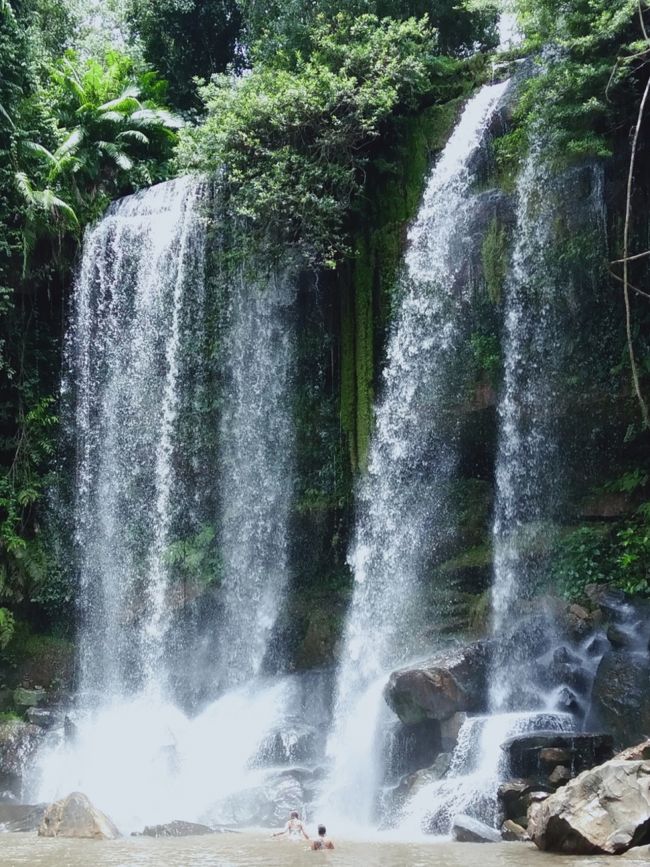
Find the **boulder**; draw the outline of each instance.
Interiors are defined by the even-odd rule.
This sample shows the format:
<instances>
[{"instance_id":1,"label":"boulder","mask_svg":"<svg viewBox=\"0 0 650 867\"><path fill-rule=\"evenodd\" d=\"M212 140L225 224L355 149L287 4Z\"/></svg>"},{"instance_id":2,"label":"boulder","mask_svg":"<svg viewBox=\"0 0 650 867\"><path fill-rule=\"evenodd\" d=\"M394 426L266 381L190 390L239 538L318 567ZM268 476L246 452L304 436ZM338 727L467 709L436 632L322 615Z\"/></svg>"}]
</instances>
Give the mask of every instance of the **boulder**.
<instances>
[{"instance_id":1,"label":"boulder","mask_svg":"<svg viewBox=\"0 0 650 867\"><path fill-rule=\"evenodd\" d=\"M613 759L591 770L585 772L539 804L531 812L528 831L538 848L568 854L618 854L638 845L650 842L650 762Z\"/></svg>"},{"instance_id":2,"label":"boulder","mask_svg":"<svg viewBox=\"0 0 650 867\"><path fill-rule=\"evenodd\" d=\"M22 784L22 777L27 765L34 754L45 734L44 730L40 727L26 723L20 720L11 720L5 723L0 724L0 787L11 790L19 795Z\"/></svg>"},{"instance_id":3,"label":"boulder","mask_svg":"<svg viewBox=\"0 0 650 867\"><path fill-rule=\"evenodd\" d=\"M48 730L62 725L63 719L62 714L55 711L34 706L29 708L26 713L27 721L31 724Z\"/></svg>"},{"instance_id":4,"label":"boulder","mask_svg":"<svg viewBox=\"0 0 650 867\"><path fill-rule=\"evenodd\" d=\"M45 837L61 837L103 839L116 839L121 835L111 820L94 806L84 794L75 791L65 798L51 804L46 808L42 821L38 829L38 835Z\"/></svg>"},{"instance_id":5,"label":"boulder","mask_svg":"<svg viewBox=\"0 0 650 867\"><path fill-rule=\"evenodd\" d=\"M592 691L591 705L587 719L587 725L601 727L613 733L616 745L621 748L638 742L650 734L650 658L647 653L622 649L606 651L599 664Z\"/></svg>"},{"instance_id":6,"label":"boulder","mask_svg":"<svg viewBox=\"0 0 650 867\"><path fill-rule=\"evenodd\" d=\"M502 839L506 841L519 842L525 842L531 840L525 828L512 820L508 819L503 824L501 830Z\"/></svg>"},{"instance_id":7,"label":"boulder","mask_svg":"<svg viewBox=\"0 0 650 867\"><path fill-rule=\"evenodd\" d=\"M456 713L478 711L485 707L487 677L491 656L491 642L480 641L472 644L443 652L419 666L402 669L391 674L384 693L386 701L404 724L415 724L427 720L449 720Z\"/></svg>"},{"instance_id":8,"label":"boulder","mask_svg":"<svg viewBox=\"0 0 650 867\"><path fill-rule=\"evenodd\" d=\"M199 836L211 834L215 833L213 829L205 825L181 820L174 820L168 823L154 826L149 826L145 827L142 833L145 836L153 837L157 838L162 837L176 837Z\"/></svg>"},{"instance_id":9,"label":"boulder","mask_svg":"<svg viewBox=\"0 0 650 867\"><path fill-rule=\"evenodd\" d=\"M539 757L542 762L554 766L571 761L571 752L565 748L555 747L547 747L541 749L539 753Z\"/></svg>"},{"instance_id":10,"label":"boulder","mask_svg":"<svg viewBox=\"0 0 650 867\"><path fill-rule=\"evenodd\" d=\"M628 760L646 760L650 759L650 738L641 743L627 749L617 754L614 758Z\"/></svg>"},{"instance_id":11,"label":"boulder","mask_svg":"<svg viewBox=\"0 0 650 867\"><path fill-rule=\"evenodd\" d=\"M5 832L29 832L37 830L41 823L46 809L46 805L27 805L15 803L0 803L0 831Z\"/></svg>"},{"instance_id":12,"label":"boulder","mask_svg":"<svg viewBox=\"0 0 650 867\"><path fill-rule=\"evenodd\" d=\"M454 819L452 827L452 838L458 842L475 843L491 843L500 842L502 838L500 833L495 829L476 819L467 815L459 814Z\"/></svg>"},{"instance_id":13,"label":"boulder","mask_svg":"<svg viewBox=\"0 0 650 867\"><path fill-rule=\"evenodd\" d=\"M598 765L610 758L613 754L613 740L611 735L596 733L563 733L555 731L543 731L515 736L504 741L502 747L509 755L510 769L513 774L522 778L543 779L548 771L549 766L541 758L542 752L552 748L562 750L569 755L569 762L574 774Z\"/></svg>"},{"instance_id":14,"label":"boulder","mask_svg":"<svg viewBox=\"0 0 650 867\"><path fill-rule=\"evenodd\" d=\"M405 725L398 721L387 735L383 753L386 758L386 778L396 780L403 776L431 766L441 750L441 739L440 724L434 720L426 720L413 725Z\"/></svg>"},{"instance_id":15,"label":"boulder","mask_svg":"<svg viewBox=\"0 0 650 867\"><path fill-rule=\"evenodd\" d=\"M549 776L549 782L554 786L561 786L568 782L571 778L571 772L569 768L558 764L553 770Z\"/></svg>"}]
</instances>

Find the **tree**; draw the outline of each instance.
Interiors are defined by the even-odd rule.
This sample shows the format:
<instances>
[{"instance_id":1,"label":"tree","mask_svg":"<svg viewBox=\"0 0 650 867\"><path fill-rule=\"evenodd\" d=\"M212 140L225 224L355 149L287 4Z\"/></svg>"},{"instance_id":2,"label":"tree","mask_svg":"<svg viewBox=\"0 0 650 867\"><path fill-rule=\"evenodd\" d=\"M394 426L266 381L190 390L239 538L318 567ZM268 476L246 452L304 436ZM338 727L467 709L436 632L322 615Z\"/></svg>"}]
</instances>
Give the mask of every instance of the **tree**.
<instances>
[{"instance_id":1,"label":"tree","mask_svg":"<svg viewBox=\"0 0 650 867\"><path fill-rule=\"evenodd\" d=\"M223 72L235 59L240 38L241 18L236 0L129 0L129 15L133 32L141 40L146 60L168 80L170 85L170 97L174 105L183 109L197 107L200 103L193 80L196 76L207 79L213 74Z\"/></svg>"}]
</instances>

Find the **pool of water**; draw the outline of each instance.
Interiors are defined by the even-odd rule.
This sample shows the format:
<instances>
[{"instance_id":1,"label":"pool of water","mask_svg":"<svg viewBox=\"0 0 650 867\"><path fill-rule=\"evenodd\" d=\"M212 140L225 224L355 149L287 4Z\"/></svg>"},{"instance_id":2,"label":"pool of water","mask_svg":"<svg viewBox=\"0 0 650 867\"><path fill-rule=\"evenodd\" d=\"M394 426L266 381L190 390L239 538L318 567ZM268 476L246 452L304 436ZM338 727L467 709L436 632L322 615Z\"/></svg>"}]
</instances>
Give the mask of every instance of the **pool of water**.
<instances>
[{"instance_id":1,"label":"pool of water","mask_svg":"<svg viewBox=\"0 0 650 867\"><path fill-rule=\"evenodd\" d=\"M177 839L124 838L116 841L58 840L39 838L34 834L0 834L0 865L8 867L236 867L296 867L326 862L329 867L475 867L522 867L527 864L536 867L613 867L637 863L649 865L647 849L640 850L638 863L627 855L624 860L612 857L572 857L551 855L540 852L531 844L510 843L485 845L442 842L423 842L413 843L377 840L370 842L337 840L337 849L329 852L311 852L305 844L273 839L258 833L233 834Z\"/></svg>"}]
</instances>

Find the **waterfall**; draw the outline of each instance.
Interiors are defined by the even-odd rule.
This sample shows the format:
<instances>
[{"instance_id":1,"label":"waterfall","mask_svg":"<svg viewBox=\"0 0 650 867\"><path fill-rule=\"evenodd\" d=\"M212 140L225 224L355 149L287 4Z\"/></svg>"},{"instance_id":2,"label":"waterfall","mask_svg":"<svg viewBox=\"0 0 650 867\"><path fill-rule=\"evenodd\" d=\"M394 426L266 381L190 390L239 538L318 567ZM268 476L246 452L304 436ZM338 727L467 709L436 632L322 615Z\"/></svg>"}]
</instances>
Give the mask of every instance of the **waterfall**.
<instances>
[{"instance_id":1,"label":"waterfall","mask_svg":"<svg viewBox=\"0 0 650 867\"><path fill-rule=\"evenodd\" d=\"M207 184L184 177L115 203L100 222L87 232L81 269L74 292L72 318L67 340L64 393L72 405L72 427L76 441L76 494L74 520L82 616L80 635L81 692L124 696L136 689L165 690L164 648L169 619L169 590L165 554L176 520L193 505L174 469L180 448L177 433L178 412L192 402L193 386L188 369L187 342L200 344L203 325L205 232L200 206L207 195Z\"/></svg>"},{"instance_id":2,"label":"waterfall","mask_svg":"<svg viewBox=\"0 0 650 867\"><path fill-rule=\"evenodd\" d=\"M426 568L454 531L448 490L457 463L456 430L452 407L459 399L458 350L461 334L462 299L459 286L466 255L463 245L476 201L471 189L475 178L473 162L508 83L485 86L469 101L456 128L430 176L418 216L409 230L409 241L394 327L389 341L382 397L377 412L368 470L358 490L356 531L349 559L354 575L354 594L345 629L333 725L329 747L333 767L319 806L324 816L335 813L338 823L371 823L379 775L377 751L368 747L378 736L377 726L384 705L381 690L388 669L415 652L422 621L420 585ZM360 755L367 756L364 768L358 767Z\"/></svg>"},{"instance_id":3,"label":"waterfall","mask_svg":"<svg viewBox=\"0 0 650 867\"><path fill-rule=\"evenodd\" d=\"M86 236L67 340L64 392L76 453L75 540L81 599L80 688L74 738L56 729L41 750L28 787L36 801L51 801L74 790L83 791L126 832L177 818L215 822L277 821L265 750L296 712L296 690L289 678L264 681L261 677L287 580L286 534L291 499L294 443L291 397L294 332L295 268L275 272L252 257L232 267L226 231L208 236L207 225L220 226L220 203L211 183L188 177L165 183L115 203ZM193 631L183 612L187 599L172 555L208 523L217 526L220 558L213 558L213 580L211 619ZM193 718L180 708L177 695L184 681L203 680L201 697L223 693ZM182 642L193 669L183 672ZM190 637L172 634L186 628Z\"/></svg>"},{"instance_id":4,"label":"waterfall","mask_svg":"<svg viewBox=\"0 0 650 867\"><path fill-rule=\"evenodd\" d=\"M600 166L588 166L586 197L578 174L555 177L546 163L541 143L533 144L518 181L515 243L506 286L503 344L504 380L498 408L499 434L496 469L496 495L493 531L494 569L492 596L494 634L502 640L516 621L521 599L531 594L544 576L545 556L554 523L562 512L571 456L571 444L560 429L562 406L567 402L568 349L578 336L571 276L555 262L557 223L575 210L581 223L604 237L602 171ZM490 697L492 710L546 706L529 668L533 649L523 646L514 653L509 645L497 656ZM548 640L554 631L552 616L547 616L542 627Z\"/></svg>"},{"instance_id":5,"label":"waterfall","mask_svg":"<svg viewBox=\"0 0 650 867\"><path fill-rule=\"evenodd\" d=\"M229 303L225 358L226 390L220 429L221 455L221 553L224 563L224 612L221 624L219 666L223 685L241 682L260 672L288 579L287 549L289 509L291 504L294 440L291 401L292 366L295 353L292 310L296 291L295 279L289 274L271 274L263 284L260 279L261 269L250 277L250 266L237 274Z\"/></svg>"}]
</instances>

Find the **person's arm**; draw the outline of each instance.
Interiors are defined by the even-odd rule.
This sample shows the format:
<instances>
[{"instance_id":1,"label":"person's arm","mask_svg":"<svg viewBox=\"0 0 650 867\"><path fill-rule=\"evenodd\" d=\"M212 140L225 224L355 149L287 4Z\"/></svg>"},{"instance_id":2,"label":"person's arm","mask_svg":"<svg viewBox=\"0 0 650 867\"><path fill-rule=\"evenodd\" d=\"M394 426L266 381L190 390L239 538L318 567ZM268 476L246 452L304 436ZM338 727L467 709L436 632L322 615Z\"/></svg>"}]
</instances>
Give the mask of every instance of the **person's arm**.
<instances>
[{"instance_id":1,"label":"person's arm","mask_svg":"<svg viewBox=\"0 0 650 867\"><path fill-rule=\"evenodd\" d=\"M300 829L303 835L306 840L310 840L310 838L308 834L306 832L303 824L301 822L300 824Z\"/></svg>"},{"instance_id":2,"label":"person's arm","mask_svg":"<svg viewBox=\"0 0 650 867\"><path fill-rule=\"evenodd\" d=\"M287 822L283 830L272 834L271 836L273 837L277 837L282 836L286 834L289 828L289 823Z\"/></svg>"}]
</instances>

